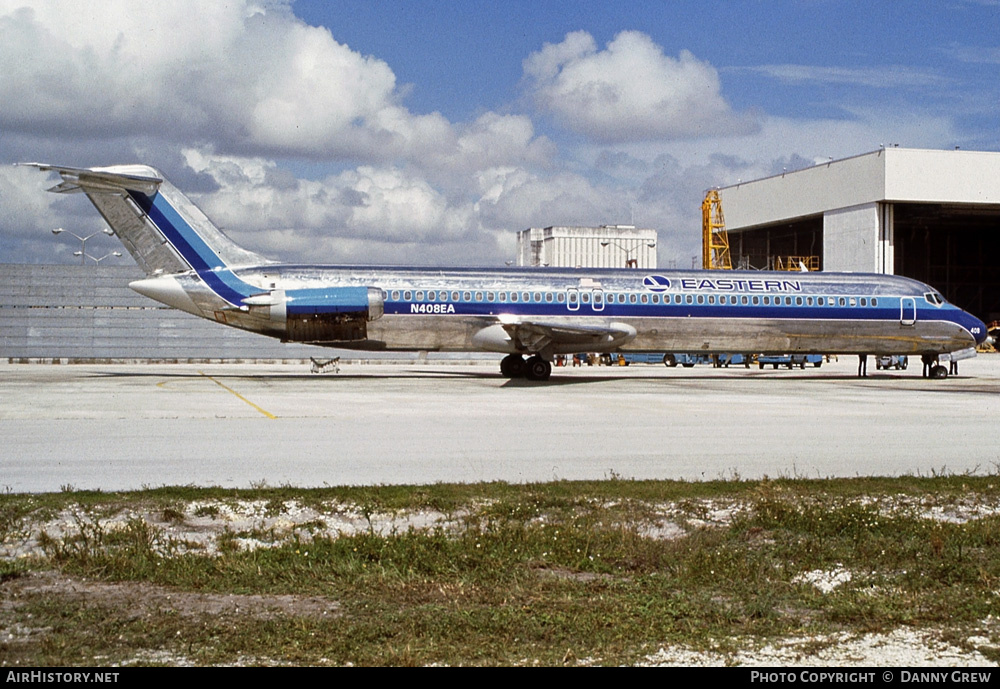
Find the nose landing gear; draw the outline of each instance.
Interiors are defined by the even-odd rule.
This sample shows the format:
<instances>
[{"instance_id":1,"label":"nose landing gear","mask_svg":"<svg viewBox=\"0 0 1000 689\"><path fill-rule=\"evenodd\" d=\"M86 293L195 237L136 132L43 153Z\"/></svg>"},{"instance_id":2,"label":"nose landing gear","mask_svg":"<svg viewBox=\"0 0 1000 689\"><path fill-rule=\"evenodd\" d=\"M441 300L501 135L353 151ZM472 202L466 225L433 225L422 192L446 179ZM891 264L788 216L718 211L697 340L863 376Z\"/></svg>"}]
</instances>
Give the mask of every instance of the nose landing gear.
<instances>
[{"instance_id":1,"label":"nose landing gear","mask_svg":"<svg viewBox=\"0 0 1000 689\"><path fill-rule=\"evenodd\" d=\"M944 379L948 377L949 373L948 369L944 366L939 364L939 359L937 354L923 354L921 358L923 363L923 367L922 376L934 379Z\"/></svg>"}]
</instances>

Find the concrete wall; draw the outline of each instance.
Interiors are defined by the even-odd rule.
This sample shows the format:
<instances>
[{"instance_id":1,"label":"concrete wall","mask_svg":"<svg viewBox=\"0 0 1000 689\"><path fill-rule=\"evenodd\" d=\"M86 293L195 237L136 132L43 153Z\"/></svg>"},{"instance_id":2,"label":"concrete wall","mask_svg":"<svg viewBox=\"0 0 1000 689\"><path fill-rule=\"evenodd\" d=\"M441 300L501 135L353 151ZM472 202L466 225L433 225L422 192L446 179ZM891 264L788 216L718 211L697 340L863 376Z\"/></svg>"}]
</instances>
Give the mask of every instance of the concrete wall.
<instances>
[{"instance_id":1,"label":"concrete wall","mask_svg":"<svg viewBox=\"0 0 1000 689\"><path fill-rule=\"evenodd\" d=\"M831 211L824 214L823 252L823 269L829 271L878 272L879 264L877 259L880 230L880 204L870 203L859 206Z\"/></svg>"},{"instance_id":2,"label":"concrete wall","mask_svg":"<svg viewBox=\"0 0 1000 689\"><path fill-rule=\"evenodd\" d=\"M89 359L99 358L180 359L285 359L328 358L344 352L305 345L284 344L274 339L230 328L163 306L131 291L127 283L145 276L136 266L20 265L0 264L0 358Z\"/></svg>"},{"instance_id":3,"label":"concrete wall","mask_svg":"<svg viewBox=\"0 0 1000 689\"><path fill-rule=\"evenodd\" d=\"M726 187L719 190L723 204L728 231L773 224L878 202L910 202L964 204L1000 204L1000 152L950 151L889 148L780 175Z\"/></svg>"},{"instance_id":4,"label":"concrete wall","mask_svg":"<svg viewBox=\"0 0 1000 689\"><path fill-rule=\"evenodd\" d=\"M948 151L903 149L885 149L885 199L889 201L972 204L1000 204L1000 153L956 150Z\"/></svg>"},{"instance_id":5,"label":"concrete wall","mask_svg":"<svg viewBox=\"0 0 1000 689\"><path fill-rule=\"evenodd\" d=\"M884 196L884 155L866 154L776 176L722 188L719 192L722 202L728 231L771 224L819 215L832 209L849 208L882 200Z\"/></svg>"}]
</instances>

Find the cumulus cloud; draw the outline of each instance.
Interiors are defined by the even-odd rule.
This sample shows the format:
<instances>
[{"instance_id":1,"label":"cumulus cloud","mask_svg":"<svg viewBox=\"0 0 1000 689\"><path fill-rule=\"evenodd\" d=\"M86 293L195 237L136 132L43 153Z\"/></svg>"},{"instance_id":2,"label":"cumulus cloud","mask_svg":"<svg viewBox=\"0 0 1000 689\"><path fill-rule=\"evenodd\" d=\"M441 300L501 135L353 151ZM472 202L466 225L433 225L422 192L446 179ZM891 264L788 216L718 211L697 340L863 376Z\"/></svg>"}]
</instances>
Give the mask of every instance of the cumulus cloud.
<instances>
[{"instance_id":1,"label":"cumulus cloud","mask_svg":"<svg viewBox=\"0 0 1000 689\"><path fill-rule=\"evenodd\" d=\"M243 239L264 252L277 250L286 259L289 253L310 257L309 242L319 245L323 237L365 238L373 242L420 243L432 245L464 239L474 235L478 225L471 211L471 204L453 203L421 177L395 167L362 166L317 180L294 179L282 172L274 162L261 158L242 158L209 154L194 149L184 152L190 167L197 172L210 175L219 187L215 192L195 198L210 216L238 240ZM290 232L298 236L290 241Z\"/></svg>"},{"instance_id":2,"label":"cumulus cloud","mask_svg":"<svg viewBox=\"0 0 1000 689\"><path fill-rule=\"evenodd\" d=\"M670 57L647 35L633 30L620 33L600 51L590 33L579 31L568 34L560 44L547 44L524 61L524 73L535 103L542 110L553 115L557 122L580 134L605 142L622 142L669 138L688 138L722 134L743 134L755 129L757 124L752 116L735 114L722 96L718 72L685 49L675 58Z\"/></svg>"},{"instance_id":3,"label":"cumulus cloud","mask_svg":"<svg viewBox=\"0 0 1000 689\"><path fill-rule=\"evenodd\" d=\"M524 83L536 111L482 112L468 121L450 122L438 113L412 113L391 66L377 56L364 55L339 42L327 27L311 26L295 16L290 0L236 0L229 2L106 0L98 3L0 0L0 127L5 139L0 161L31 160L77 165L141 162L157 166L239 243L276 259L295 261L500 265L514 256L515 231L531 226L626 223L659 229L661 262L697 253L699 206L705 188L755 177L821 157L847 155L877 147L878 141L934 146L957 137L949 118L902 117L889 111L855 111L836 121L761 118L734 111L723 96L717 69L684 50L671 57L645 34L626 30L601 49L587 32L576 32L531 54L523 61ZM47 181L36 170L0 167L0 260L53 260L52 228L60 225L85 234L102 228L103 222L84 197L43 194ZM861 83L878 73L760 71L752 76ZM578 136L571 146L538 134L533 116L540 112Z\"/></svg>"},{"instance_id":4,"label":"cumulus cloud","mask_svg":"<svg viewBox=\"0 0 1000 689\"><path fill-rule=\"evenodd\" d=\"M55 1L24 6L12 1L0 2L0 110L0 125L6 130L43 136L111 138L138 134L187 143L209 142L218 150L247 154L298 155L329 158L419 156L448 144L450 124L437 113L415 115L402 106L393 71L383 60L360 54L337 42L326 28L309 26L294 16L285 2L204 3L191 0L136 5L132 0L106 0L97 4Z\"/></svg>"}]
</instances>

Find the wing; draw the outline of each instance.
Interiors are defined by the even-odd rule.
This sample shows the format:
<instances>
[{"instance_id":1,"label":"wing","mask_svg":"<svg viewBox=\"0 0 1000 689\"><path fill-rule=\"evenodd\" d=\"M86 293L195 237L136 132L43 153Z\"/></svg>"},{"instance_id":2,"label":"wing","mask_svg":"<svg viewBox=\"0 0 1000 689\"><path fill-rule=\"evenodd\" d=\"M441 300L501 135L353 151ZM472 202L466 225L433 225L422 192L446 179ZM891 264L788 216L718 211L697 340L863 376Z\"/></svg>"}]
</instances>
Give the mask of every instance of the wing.
<instances>
[{"instance_id":1,"label":"wing","mask_svg":"<svg viewBox=\"0 0 1000 689\"><path fill-rule=\"evenodd\" d=\"M491 351L514 351L540 353L566 353L576 351L608 351L632 340L636 335L635 328L627 324L615 322L577 324L572 322L501 318L501 322L483 329L474 338L474 343Z\"/></svg>"}]
</instances>

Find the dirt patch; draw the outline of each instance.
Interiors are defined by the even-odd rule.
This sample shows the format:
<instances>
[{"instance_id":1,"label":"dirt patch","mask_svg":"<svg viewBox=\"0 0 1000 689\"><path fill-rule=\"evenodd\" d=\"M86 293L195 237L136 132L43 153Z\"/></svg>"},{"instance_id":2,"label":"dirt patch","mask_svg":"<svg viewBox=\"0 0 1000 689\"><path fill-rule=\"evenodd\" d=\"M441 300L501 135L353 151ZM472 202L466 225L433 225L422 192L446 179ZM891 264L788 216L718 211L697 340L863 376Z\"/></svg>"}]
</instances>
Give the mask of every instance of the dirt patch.
<instances>
[{"instance_id":1,"label":"dirt patch","mask_svg":"<svg viewBox=\"0 0 1000 689\"><path fill-rule=\"evenodd\" d=\"M29 573L6 581L0 587L0 615L18 606L21 600L37 596L45 596L70 602L116 609L126 618L136 618L171 612L189 617L207 616L236 616L257 619L269 619L281 617L323 617L340 615L342 611L339 602L316 596L219 594L180 591L158 585L141 582L103 582L71 577L55 571Z\"/></svg>"}]
</instances>

